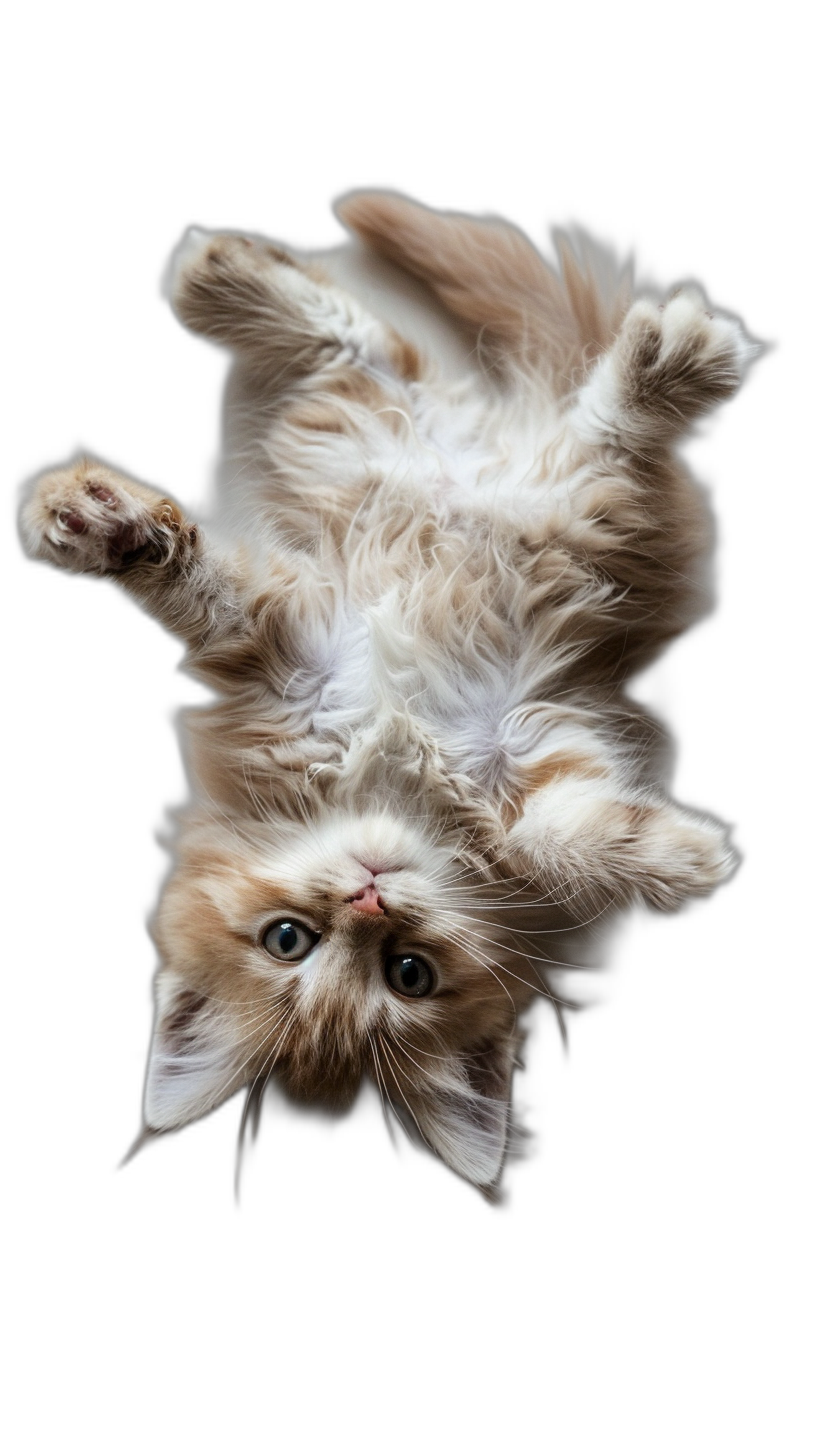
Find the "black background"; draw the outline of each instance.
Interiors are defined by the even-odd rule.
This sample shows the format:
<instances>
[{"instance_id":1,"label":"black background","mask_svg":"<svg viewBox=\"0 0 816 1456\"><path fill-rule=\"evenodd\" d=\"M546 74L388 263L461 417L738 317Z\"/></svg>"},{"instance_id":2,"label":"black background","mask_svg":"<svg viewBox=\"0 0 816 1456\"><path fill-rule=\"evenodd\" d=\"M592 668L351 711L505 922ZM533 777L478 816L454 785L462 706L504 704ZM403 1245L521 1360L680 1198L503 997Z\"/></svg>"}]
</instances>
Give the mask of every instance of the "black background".
<instances>
[{"instance_id":1,"label":"black background","mask_svg":"<svg viewBox=\"0 0 816 1456\"><path fill-rule=\"evenodd\" d=\"M9 800L23 805L8 851L19 868L18 948L7 956L20 1001L8 1032L24 1055L13 1093L17 1209L47 1222L51 1266L120 1287L141 1259L169 1261L182 1284L194 1279L198 1247L230 1259L262 1248L350 1283L388 1268L408 1285L445 1266L492 1290L579 1290L617 1270L629 1291L716 1311L744 1297L737 1251L756 1185L774 1166L774 1117L766 1090L777 914L770 893L778 863L768 845L769 762L780 754L765 699L773 684L778 558L769 559L775 509L785 491L781 280L789 268L774 150L760 121L734 126L729 100L708 105L704 121L665 121L657 85L648 111L597 95L577 116L565 102L504 102L479 105L477 86L448 90L444 72L406 86L382 77L363 101L354 82L316 99L306 73L299 99L224 98L217 83L186 79L183 99L164 76L126 93L96 79L91 99L69 87L51 107L48 137L30 137L14 171L21 249L6 283L13 372L11 487L83 446L196 508L216 463L223 357L176 326L158 286L170 252L188 223L249 230L307 247L341 240L330 200L353 186L390 186L438 207L504 215L545 246L548 224L579 223L664 285L692 277L774 349L688 452L713 492L721 525L720 610L673 651L643 690L679 734L678 798L731 822L746 858L740 877L694 914L631 925L615 955L605 1005L570 1020L567 1051L546 1017L531 1044L518 1095L536 1139L535 1156L509 1173L509 1205L497 1211L399 1136L393 1144L377 1109L327 1129L272 1109L235 1198L240 1099L116 1171L138 1128L154 956L144 928L164 867L154 836L165 807L185 794L171 712L198 694L177 671L180 649L116 591L22 562L9 525L10 723L16 740L6 765Z\"/></svg>"}]
</instances>

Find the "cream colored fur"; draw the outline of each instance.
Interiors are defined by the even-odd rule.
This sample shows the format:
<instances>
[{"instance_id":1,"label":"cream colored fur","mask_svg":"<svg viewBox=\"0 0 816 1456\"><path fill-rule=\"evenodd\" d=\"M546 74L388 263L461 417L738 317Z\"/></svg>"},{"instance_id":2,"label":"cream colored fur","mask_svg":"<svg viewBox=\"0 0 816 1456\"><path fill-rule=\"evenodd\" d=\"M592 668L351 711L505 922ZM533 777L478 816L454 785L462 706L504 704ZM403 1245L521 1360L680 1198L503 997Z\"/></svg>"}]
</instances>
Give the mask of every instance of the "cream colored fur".
<instances>
[{"instance_id":1,"label":"cream colored fur","mask_svg":"<svg viewBox=\"0 0 816 1456\"><path fill-rule=\"evenodd\" d=\"M256 1098L273 1074L295 1095L343 1103L367 1073L385 1099L456 1170L486 1189L497 1184L508 1140L510 1085L522 1011L546 983L547 933L637 898L666 909L711 889L733 866L722 829L671 802L648 763L649 724L621 697L624 679L697 612L708 525L696 491L673 451L692 419L736 389L752 351L740 329L687 288L661 308L640 298L586 239L560 240L558 273L507 223L440 216L397 197L375 194L347 198L339 213L370 247L421 282L461 321L472 367L454 381L318 268L258 239L191 233L176 256L172 297L181 321L235 350L227 481L217 548L174 502L104 466L81 460L42 479L23 514L30 551L63 567L111 576L188 644L188 667L218 690L215 704L191 718L195 801L179 830L178 863L158 915L158 1007L145 1116L157 1130L190 1120L245 1084ZM282 915L298 919L320 939L297 966L273 961L264 946L264 929ZM433 993L414 999L395 994L382 970L391 955L418 954L434 968ZM369 873L386 913L362 916L353 901Z\"/></svg>"}]
</instances>

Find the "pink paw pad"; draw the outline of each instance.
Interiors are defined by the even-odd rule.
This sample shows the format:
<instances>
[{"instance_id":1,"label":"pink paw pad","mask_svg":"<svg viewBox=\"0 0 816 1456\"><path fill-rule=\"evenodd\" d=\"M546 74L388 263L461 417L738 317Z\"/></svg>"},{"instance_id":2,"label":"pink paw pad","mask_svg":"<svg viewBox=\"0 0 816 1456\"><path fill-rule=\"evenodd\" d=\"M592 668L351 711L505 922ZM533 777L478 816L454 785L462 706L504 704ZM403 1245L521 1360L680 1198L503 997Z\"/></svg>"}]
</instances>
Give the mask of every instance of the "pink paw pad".
<instances>
[{"instance_id":1,"label":"pink paw pad","mask_svg":"<svg viewBox=\"0 0 816 1456\"><path fill-rule=\"evenodd\" d=\"M88 492L102 503L110 507L114 507L118 506L118 501L116 496L110 489L103 485L99 484L90 484L88 487Z\"/></svg>"},{"instance_id":2,"label":"pink paw pad","mask_svg":"<svg viewBox=\"0 0 816 1456\"><path fill-rule=\"evenodd\" d=\"M87 531L88 527L85 521L78 513L71 511L61 511L59 517L60 522L65 525L76 534L83 534Z\"/></svg>"}]
</instances>

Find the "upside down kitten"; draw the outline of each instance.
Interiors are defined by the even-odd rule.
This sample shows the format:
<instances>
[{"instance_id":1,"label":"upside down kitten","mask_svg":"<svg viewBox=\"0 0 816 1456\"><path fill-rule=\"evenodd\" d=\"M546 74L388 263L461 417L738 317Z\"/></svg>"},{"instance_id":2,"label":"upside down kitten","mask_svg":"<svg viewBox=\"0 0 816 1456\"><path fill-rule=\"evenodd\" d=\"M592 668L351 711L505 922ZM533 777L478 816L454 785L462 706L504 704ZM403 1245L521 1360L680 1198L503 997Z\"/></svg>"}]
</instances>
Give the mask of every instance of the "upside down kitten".
<instances>
[{"instance_id":1,"label":"upside down kitten","mask_svg":"<svg viewBox=\"0 0 816 1456\"><path fill-rule=\"evenodd\" d=\"M508 224L437 215L390 194L347 198L339 215L369 246L423 282L475 334L470 376L454 382L318 270L262 240L191 232L176 258L172 298L181 321L236 352L235 427L243 439L231 485L232 545L217 549L172 499L87 460L41 478L23 514L32 554L115 580L187 644L187 667L218 691L215 704L191 716L195 803L181 822L176 867L158 911L157 1012L144 1102L146 1126L163 1131L199 1116L245 1085L257 1098L272 1075L297 1097L347 1102L365 1076L453 1169L483 1188L496 1186L505 1156L520 1013L543 988L547 930L639 898L666 910L717 885L733 865L722 828L672 803L648 769L637 718L621 695L623 680L691 619L696 569L707 542L705 511L674 449L692 419L737 389L752 350L738 326L684 288L663 305L631 300L626 276L611 277L587 242L561 240L559 274Z\"/></svg>"}]
</instances>

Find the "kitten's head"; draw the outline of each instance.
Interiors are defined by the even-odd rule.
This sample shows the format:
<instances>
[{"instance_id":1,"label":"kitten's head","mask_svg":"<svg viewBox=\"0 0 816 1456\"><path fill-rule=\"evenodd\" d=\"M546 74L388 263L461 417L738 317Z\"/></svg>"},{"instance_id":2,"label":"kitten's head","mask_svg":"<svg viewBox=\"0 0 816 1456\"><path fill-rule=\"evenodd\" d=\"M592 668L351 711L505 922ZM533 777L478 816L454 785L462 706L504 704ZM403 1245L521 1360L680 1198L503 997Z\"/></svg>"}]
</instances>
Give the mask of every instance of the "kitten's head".
<instances>
[{"instance_id":1,"label":"kitten's head","mask_svg":"<svg viewBox=\"0 0 816 1456\"><path fill-rule=\"evenodd\" d=\"M209 820L194 809L185 814L175 871L165 888L153 930L163 967L156 979L156 1014L144 1102L146 1128L168 1132L202 1116L241 1087L256 1099L271 1085L296 1104L336 1112L350 1108L363 1088L375 1088L408 1132L484 1192L497 1185L507 1146L511 1068L521 1041L519 1019L538 993L550 997L557 964L596 964L619 912L633 906L669 911L710 892L737 867L724 827L662 799L624 802L614 796L601 770L553 759L547 784L530 793L504 837L487 811L479 832L478 804L453 812L449 794L388 797L370 812L355 812L346 799L315 799L303 815Z\"/></svg>"},{"instance_id":2,"label":"kitten's head","mask_svg":"<svg viewBox=\"0 0 816 1456\"><path fill-rule=\"evenodd\" d=\"M387 811L362 815L329 811L313 823L222 828L199 821L185 837L179 869L169 884L158 918L157 938L164 962L157 981L157 1018L146 1089L146 1122L155 1129L173 1128L204 1113L243 1085L258 1095L272 1076L296 1097L342 1105L351 1100L364 1074L378 1084L384 1099L458 1172L480 1186L491 1187L500 1174L508 1137L510 1084L517 1040L516 1011L526 1000L509 940L499 929L477 860L451 835Z\"/></svg>"}]
</instances>

